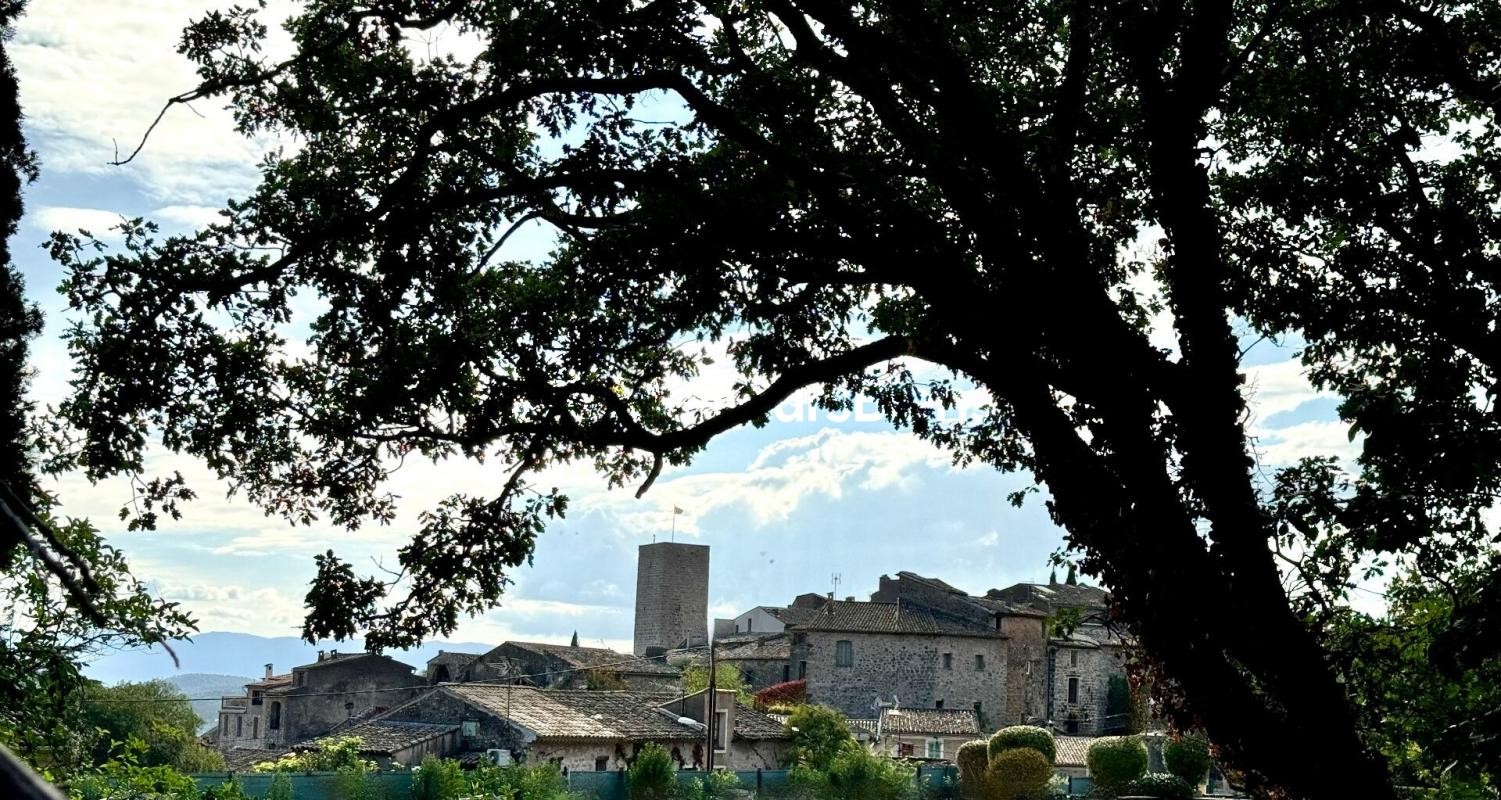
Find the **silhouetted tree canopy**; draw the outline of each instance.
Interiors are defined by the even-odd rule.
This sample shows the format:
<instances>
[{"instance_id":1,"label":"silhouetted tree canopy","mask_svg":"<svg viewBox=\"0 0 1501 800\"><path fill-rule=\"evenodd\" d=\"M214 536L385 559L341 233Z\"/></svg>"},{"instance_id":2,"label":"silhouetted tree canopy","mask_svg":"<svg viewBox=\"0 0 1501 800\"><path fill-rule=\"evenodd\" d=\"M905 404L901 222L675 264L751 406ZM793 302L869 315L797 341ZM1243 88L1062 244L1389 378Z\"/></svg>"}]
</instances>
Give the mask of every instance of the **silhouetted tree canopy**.
<instances>
[{"instance_id":1,"label":"silhouetted tree canopy","mask_svg":"<svg viewBox=\"0 0 1501 800\"><path fill-rule=\"evenodd\" d=\"M1154 690L1185 727L1198 727L1269 796L1392 798L1390 775L1365 735L1326 629L1363 571L1398 559L1436 582L1461 561L1489 558L1492 534L1483 517L1498 486L1497 196L1501 10L1493 3L1325 2L854 2L787 0L538 3L320 0L288 24L297 52L279 63L258 48L266 30L253 10L210 14L186 31L180 50L200 65L203 86L168 105L215 97L230 104L244 133L285 133L292 146L265 161L263 186L197 235L163 238L133 222L118 253L82 236L52 242L82 323L69 334L81 367L50 468L82 467L93 477L140 472L149 441L197 456L270 513L353 526L392 518L385 479L402 458L489 458L503 473L492 496L457 495L426 512L400 556L401 579L364 576L331 553L320 557L304 634L350 636L393 647L452 630L461 615L491 608L564 498L530 479L541 467L583 459L613 482L647 489L664 464L683 464L726 429L761 422L783 399L815 386L826 409L870 397L891 421L969 461L1034 474L1084 571L1098 577L1152 660ZM1275 475L1261 472L1248 436L1240 334L1298 341L1315 384L1337 391L1362 454L1356 464L1314 458ZM670 392L722 346L744 378L728 408ZM1496 658L1495 612L1456 610L1456 666ZM533 223L555 231L559 244L545 259L514 259L510 233ZM179 477L152 478L143 525L187 495ZM985 413L958 423L933 413L965 390L984 396ZM1155 347L1147 334L1154 311L1170 313L1174 348ZM317 298L308 334L295 328L294 298ZM952 377L934 381L914 370L922 361Z\"/></svg>"}]
</instances>

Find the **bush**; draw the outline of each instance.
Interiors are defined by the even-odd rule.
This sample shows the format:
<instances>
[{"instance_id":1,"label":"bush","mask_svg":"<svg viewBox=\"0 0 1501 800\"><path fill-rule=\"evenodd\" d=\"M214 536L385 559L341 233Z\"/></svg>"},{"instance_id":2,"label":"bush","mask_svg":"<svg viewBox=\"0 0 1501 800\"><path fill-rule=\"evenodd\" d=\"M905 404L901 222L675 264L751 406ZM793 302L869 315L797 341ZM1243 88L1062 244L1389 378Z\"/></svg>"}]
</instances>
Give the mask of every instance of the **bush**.
<instances>
[{"instance_id":1,"label":"bush","mask_svg":"<svg viewBox=\"0 0 1501 800\"><path fill-rule=\"evenodd\" d=\"M357 764L352 764L337 768L335 775L333 797L337 800L382 800L383 794L380 787L372 780L372 770L368 770Z\"/></svg>"},{"instance_id":2,"label":"bush","mask_svg":"<svg viewBox=\"0 0 1501 800\"><path fill-rule=\"evenodd\" d=\"M806 698L806 680L796 680L775 684L761 690L755 694L755 701L758 708L768 709L775 706L791 707L803 704Z\"/></svg>"},{"instance_id":3,"label":"bush","mask_svg":"<svg viewBox=\"0 0 1501 800\"><path fill-rule=\"evenodd\" d=\"M1001 729L991 736L989 742L989 755L992 759L1007 750L1014 748L1030 748L1042 754L1050 765L1056 761L1056 744L1051 732L1036 726L1017 725Z\"/></svg>"},{"instance_id":4,"label":"bush","mask_svg":"<svg viewBox=\"0 0 1501 800\"><path fill-rule=\"evenodd\" d=\"M508 800L566 800L578 796L568 792L567 781L556 764L544 761L536 764L514 765L503 767L486 764L466 774L468 786L467 794L484 798L504 798Z\"/></svg>"},{"instance_id":5,"label":"bush","mask_svg":"<svg viewBox=\"0 0 1501 800\"><path fill-rule=\"evenodd\" d=\"M1165 800L1191 800L1194 795L1194 790L1189 783L1179 776L1167 773L1148 773L1130 783L1127 789L1129 794L1149 796Z\"/></svg>"},{"instance_id":6,"label":"bush","mask_svg":"<svg viewBox=\"0 0 1501 800\"><path fill-rule=\"evenodd\" d=\"M1110 794L1118 794L1132 782L1146 773L1149 759L1147 749L1138 736L1119 736L1115 737L1101 737L1091 744L1086 755L1086 762L1095 785Z\"/></svg>"},{"instance_id":7,"label":"bush","mask_svg":"<svg viewBox=\"0 0 1501 800\"><path fill-rule=\"evenodd\" d=\"M982 739L965 743L957 750L956 759L960 776L960 794L967 800L981 800L986 797L985 787L986 777L989 761L988 742Z\"/></svg>"},{"instance_id":8,"label":"bush","mask_svg":"<svg viewBox=\"0 0 1501 800\"><path fill-rule=\"evenodd\" d=\"M1044 754L1031 747L1015 747L1001 752L991 760L987 774L987 796L989 800L1046 800L1053 771L1051 763Z\"/></svg>"},{"instance_id":9,"label":"bush","mask_svg":"<svg viewBox=\"0 0 1501 800\"><path fill-rule=\"evenodd\" d=\"M787 759L789 765L801 765L820 771L826 771L836 756L857 746L842 714L835 710L815 705L806 705L798 708L789 718L787 724L790 731L790 744Z\"/></svg>"},{"instance_id":10,"label":"bush","mask_svg":"<svg viewBox=\"0 0 1501 800\"><path fill-rule=\"evenodd\" d=\"M675 794L675 800L718 800L729 797L742 788L738 777L732 772L716 770L702 779L696 778L685 784L679 784Z\"/></svg>"},{"instance_id":11,"label":"bush","mask_svg":"<svg viewBox=\"0 0 1501 800\"><path fill-rule=\"evenodd\" d=\"M848 747L834 757L827 770L823 791L815 794L822 800L908 800L916 796L915 769L892 759L875 755L859 747Z\"/></svg>"},{"instance_id":12,"label":"bush","mask_svg":"<svg viewBox=\"0 0 1501 800\"><path fill-rule=\"evenodd\" d=\"M290 777L285 773L276 773L273 777L264 800L294 800L294 793Z\"/></svg>"},{"instance_id":13,"label":"bush","mask_svg":"<svg viewBox=\"0 0 1501 800\"><path fill-rule=\"evenodd\" d=\"M629 770L628 777L629 797L633 800L669 800L672 796L677 784L675 771L672 759L667 750L659 744L653 742L645 745L637 755Z\"/></svg>"},{"instance_id":14,"label":"bush","mask_svg":"<svg viewBox=\"0 0 1501 800\"><path fill-rule=\"evenodd\" d=\"M1163 759L1168 772L1181 778L1191 786L1195 787L1203 785L1212 762L1208 741L1201 736L1191 734L1167 742L1163 748Z\"/></svg>"},{"instance_id":15,"label":"bush","mask_svg":"<svg viewBox=\"0 0 1501 800\"><path fill-rule=\"evenodd\" d=\"M428 755L414 772L411 790L413 800L455 800L467 794L467 783L459 763L455 760L443 759Z\"/></svg>"}]
</instances>

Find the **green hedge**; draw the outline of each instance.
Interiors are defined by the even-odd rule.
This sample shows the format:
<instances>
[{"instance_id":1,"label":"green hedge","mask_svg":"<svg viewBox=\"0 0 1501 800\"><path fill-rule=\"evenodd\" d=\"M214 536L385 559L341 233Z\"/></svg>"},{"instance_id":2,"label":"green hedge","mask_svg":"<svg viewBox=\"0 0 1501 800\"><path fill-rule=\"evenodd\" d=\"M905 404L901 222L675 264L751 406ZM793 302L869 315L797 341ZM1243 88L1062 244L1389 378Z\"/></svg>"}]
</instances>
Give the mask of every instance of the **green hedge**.
<instances>
[{"instance_id":1,"label":"green hedge","mask_svg":"<svg viewBox=\"0 0 1501 800\"><path fill-rule=\"evenodd\" d=\"M1163 748L1163 758L1168 772L1181 778L1192 786L1198 786L1204 782L1212 762L1210 754L1209 743L1200 736L1191 734L1167 742Z\"/></svg>"},{"instance_id":2,"label":"green hedge","mask_svg":"<svg viewBox=\"0 0 1501 800\"><path fill-rule=\"evenodd\" d=\"M1016 747L1003 751L991 760L987 776L987 797L991 800L1044 800L1048 797L1049 784L1053 774L1052 765L1042 753L1030 747Z\"/></svg>"},{"instance_id":3,"label":"green hedge","mask_svg":"<svg viewBox=\"0 0 1501 800\"><path fill-rule=\"evenodd\" d=\"M1040 727L1020 725L1003 728L992 735L989 741L989 754L992 759L1011 748L1030 748L1042 754L1050 765L1056 761L1056 745L1053 735L1048 731Z\"/></svg>"},{"instance_id":4,"label":"green hedge","mask_svg":"<svg viewBox=\"0 0 1501 800\"><path fill-rule=\"evenodd\" d=\"M1095 785L1108 792L1119 793L1132 782L1146 773L1149 761L1147 750L1139 736L1118 736L1097 738L1089 747L1086 756L1086 762Z\"/></svg>"},{"instance_id":5,"label":"green hedge","mask_svg":"<svg viewBox=\"0 0 1501 800\"><path fill-rule=\"evenodd\" d=\"M965 743L957 750L956 759L960 775L960 794L967 800L982 800L985 796L985 786L986 774L989 762L988 742L982 739Z\"/></svg>"},{"instance_id":6,"label":"green hedge","mask_svg":"<svg viewBox=\"0 0 1501 800\"><path fill-rule=\"evenodd\" d=\"M1129 783L1127 790L1129 794L1155 797L1161 800L1193 800L1194 790L1189 783L1179 776L1167 773L1149 773Z\"/></svg>"}]
</instances>

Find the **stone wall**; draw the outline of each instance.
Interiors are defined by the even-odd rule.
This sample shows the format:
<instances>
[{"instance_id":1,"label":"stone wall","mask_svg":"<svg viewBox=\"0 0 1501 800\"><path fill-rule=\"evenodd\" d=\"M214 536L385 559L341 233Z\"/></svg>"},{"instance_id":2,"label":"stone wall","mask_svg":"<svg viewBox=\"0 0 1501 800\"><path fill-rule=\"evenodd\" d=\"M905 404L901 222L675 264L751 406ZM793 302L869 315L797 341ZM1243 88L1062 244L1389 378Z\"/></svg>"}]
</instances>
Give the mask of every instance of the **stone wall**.
<instances>
[{"instance_id":1,"label":"stone wall","mask_svg":"<svg viewBox=\"0 0 1501 800\"><path fill-rule=\"evenodd\" d=\"M649 648L674 649L686 642L690 645L703 644L707 639L709 559L709 546L668 542L658 542L639 546L634 629L634 654L646 655Z\"/></svg>"},{"instance_id":2,"label":"stone wall","mask_svg":"<svg viewBox=\"0 0 1501 800\"><path fill-rule=\"evenodd\" d=\"M1101 735L1107 728L1106 714L1109 679L1111 675L1125 675L1123 648L1111 646L1097 647L1054 644L1051 655L1053 673L1051 702L1051 718L1055 727L1066 733L1088 736ZM1074 702L1070 702L1070 680L1077 680L1077 694Z\"/></svg>"},{"instance_id":3,"label":"stone wall","mask_svg":"<svg viewBox=\"0 0 1501 800\"><path fill-rule=\"evenodd\" d=\"M1047 718L1046 688L1047 684L1047 644L1044 620L1040 617L1007 615L1000 618L1001 631L1007 638L1007 704L1005 710L982 720L982 726L1001 727L1018 724L1043 724Z\"/></svg>"},{"instance_id":4,"label":"stone wall","mask_svg":"<svg viewBox=\"0 0 1501 800\"><path fill-rule=\"evenodd\" d=\"M875 702L896 703L903 707L934 708L940 700L947 709L978 708L989 719L996 710L1006 709L1006 646L1003 638L806 631L794 635L792 663L795 679L801 664L806 663L808 701L836 708L850 718L872 718L876 713ZM853 665L848 667L835 666L836 641L850 640L853 651ZM984 656L984 670L975 670L975 655ZM944 667L944 654L950 655L949 668Z\"/></svg>"},{"instance_id":5,"label":"stone wall","mask_svg":"<svg viewBox=\"0 0 1501 800\"><path fill-rule=\"evenodd\" d=\"M266 696L267 711L262 712L269 717L269 703L282 702L281 720L278 729L270 730L267 720L263 720L266 746L286 746L328 733L334 727L345 720L374 713L400 705L426 689L424 678L413 673L409 666L385 657L365 657L293 671L295 681L301 681L291 688Z\"/></svg>"},{"instance_id":6,"label":"stone wall","mask_svg":"<svg viewBox=\"0 0 1501 800\"><path fill-rule=\"evenodd\" d=\"M732 665L740 671L748 689L754 692L785 681L795 679L788 662L782 659L735 659L721 658L718 662Z\"/></svg>"}]
</instances>

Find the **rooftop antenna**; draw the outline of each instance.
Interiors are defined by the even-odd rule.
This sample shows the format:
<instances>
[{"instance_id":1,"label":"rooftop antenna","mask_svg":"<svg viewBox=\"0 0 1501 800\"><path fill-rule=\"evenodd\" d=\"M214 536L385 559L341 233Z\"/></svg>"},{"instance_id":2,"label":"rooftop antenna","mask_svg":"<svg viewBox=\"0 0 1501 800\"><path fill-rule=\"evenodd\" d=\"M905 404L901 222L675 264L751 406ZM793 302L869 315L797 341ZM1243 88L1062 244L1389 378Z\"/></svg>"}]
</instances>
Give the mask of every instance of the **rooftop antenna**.
<instances>
[{"instance_id":1,"label":"rooftop antenna","mask_svg":"<svg viewBox=\"0 0 1501 800\"><path fill-rule=\"evenodd\" d=\"M841 573L832 573L831 580L832 582L834 599L838 599L839 591L839 586L841 582Z\"/></svg>"}]
</instances>

